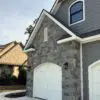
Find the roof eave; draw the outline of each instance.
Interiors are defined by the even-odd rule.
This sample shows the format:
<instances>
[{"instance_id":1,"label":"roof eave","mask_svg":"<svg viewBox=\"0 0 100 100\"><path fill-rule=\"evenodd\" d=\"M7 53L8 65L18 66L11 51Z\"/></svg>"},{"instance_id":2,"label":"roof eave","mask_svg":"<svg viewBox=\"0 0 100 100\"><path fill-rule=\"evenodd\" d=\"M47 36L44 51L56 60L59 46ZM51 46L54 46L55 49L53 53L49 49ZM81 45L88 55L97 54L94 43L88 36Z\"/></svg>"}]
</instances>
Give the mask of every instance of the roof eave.
<instances>
[{"instance_id":1,"label":"roof eave","mask_svg":"<svg viewBox=\"0 0 100 100\"><path fill-rule=\"evenodd\" d=\"M61 4L62 3L58 1L60 0L56 0L53 6L50 11L50 13L55 14L58 10Z\"/></svg>"}]
</instances>

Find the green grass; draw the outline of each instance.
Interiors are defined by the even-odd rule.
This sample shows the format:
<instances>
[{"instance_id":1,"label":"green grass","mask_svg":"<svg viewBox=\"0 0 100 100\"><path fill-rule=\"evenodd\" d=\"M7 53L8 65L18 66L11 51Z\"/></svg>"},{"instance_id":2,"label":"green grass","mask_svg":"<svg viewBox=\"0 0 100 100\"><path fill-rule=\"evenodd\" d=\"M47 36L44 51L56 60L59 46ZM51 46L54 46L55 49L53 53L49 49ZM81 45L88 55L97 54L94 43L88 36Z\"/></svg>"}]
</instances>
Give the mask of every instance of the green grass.
<instances>
[{"instance_id":1,"label":"green grass","mask_svg":"<svg viewBox=\"0 0 100 100\"><path fill-rule=\"evenodd\" d=\"M22 90L26 88L24 85L16 85L12 86L0 86L0 92L4 92L16 90Z\"/></svg>"}]
</instances>

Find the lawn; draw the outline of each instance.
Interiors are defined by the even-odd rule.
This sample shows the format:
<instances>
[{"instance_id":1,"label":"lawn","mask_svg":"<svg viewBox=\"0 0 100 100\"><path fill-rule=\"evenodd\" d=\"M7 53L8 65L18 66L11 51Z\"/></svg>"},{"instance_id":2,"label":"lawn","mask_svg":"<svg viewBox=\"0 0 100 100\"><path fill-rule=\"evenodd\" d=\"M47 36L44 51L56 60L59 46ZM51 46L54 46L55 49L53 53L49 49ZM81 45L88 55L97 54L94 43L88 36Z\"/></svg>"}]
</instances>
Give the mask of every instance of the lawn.
<instances>
[{"instance_id":1,"label":"lawn","mask_svg":"<svg viewBox=\"0 0 100 100\"><path fill-rule=\"evenodd\" d=\"M15 85L13 86L0 86L0 92L5 92L15 90L22 90L26 88L26 86L22 85Z\"/></svg>"}]
</instances>

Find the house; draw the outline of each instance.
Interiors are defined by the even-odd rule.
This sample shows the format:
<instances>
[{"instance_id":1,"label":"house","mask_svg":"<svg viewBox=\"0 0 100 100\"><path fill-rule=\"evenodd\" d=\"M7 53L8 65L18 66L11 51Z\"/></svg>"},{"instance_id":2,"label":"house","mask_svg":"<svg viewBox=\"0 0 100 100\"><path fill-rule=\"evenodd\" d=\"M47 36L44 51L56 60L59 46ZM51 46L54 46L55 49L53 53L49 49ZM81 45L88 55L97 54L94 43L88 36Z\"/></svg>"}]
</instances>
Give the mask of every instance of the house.
<instances>
[{"instance_id":1,"label":"house","mask_svg":"<svg viewBox=\"0 0 100 100\"><path fill-rule=\"evenodd\" d=\"M27 42L24 49L25 49L29 57L28 62L30 66L28 70L27 77L27 95L32 97L41 99L46 100L100 100L100 78L99 80L100 72L100 19L100 1L98 0L56 0L50 12L48 12L45 10L42 11L33 31L33 32Z\"/></svg>"},{"instance_id":2,"label":"house","mask_svg":"<svg viewBox=\"0 0 100 100\"><path fill-rule=\"evenodd\" d=\"M28 59L27 55L23 52L22 48L23 48L21 43L18 43L14 41L14 42L9 43L5 45L1 45L0 48L0 77L2 73L4 73L8 75L8 74L13 73L11 74L17 77L18 77L19 73L19 68L23 66L27 66L27 59Z\"/></svg>"}]
</instances>

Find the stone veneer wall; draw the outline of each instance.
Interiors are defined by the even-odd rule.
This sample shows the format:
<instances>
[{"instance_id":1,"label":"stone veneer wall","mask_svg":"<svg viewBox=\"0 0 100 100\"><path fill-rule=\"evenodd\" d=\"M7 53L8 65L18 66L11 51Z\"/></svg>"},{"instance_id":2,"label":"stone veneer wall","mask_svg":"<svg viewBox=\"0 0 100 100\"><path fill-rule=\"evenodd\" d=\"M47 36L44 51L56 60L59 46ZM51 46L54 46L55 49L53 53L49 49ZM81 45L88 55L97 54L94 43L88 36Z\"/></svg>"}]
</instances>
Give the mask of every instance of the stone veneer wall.
<instances>
[{"instance_id":1,"label":"stone veneer wall","mask_svg":"<svg viewBox=\"0 0 100 100\"><path fill-rule=\"evenodd\" d=\"M33 42L32 43L31 47L35 47L36 51L35 52L31 52L28 54L29 58L29 63L32 67L28 70L27 77L27 95L29 96L33 96L33 76L34 68L41 64L46 62L50 62L58 65L62 67L62 100L81 100L81 88L80 71L80 44L78 42L74 41L71 42L58 45L57 42L57 40L67 33L65 32L58 26L48 18L46 17L43 22L43 23L36 36ZM48 27L48 33L49 37L48 42L44 42L43 40L43 36L44 28L47 27Z\"/></svg>"},{"instance_id":2,"label":"stone veneer wall","mask_svg":"<svg viewBox=\"0 0 100 100\"><path fill-rule=\"evenodd\" d=\"M27 71L27 77L26 82L27 80L26 85L26 95L30 97L34 96L33 95L33 69L29 68Z\"/></svg>"}]
</instances>

